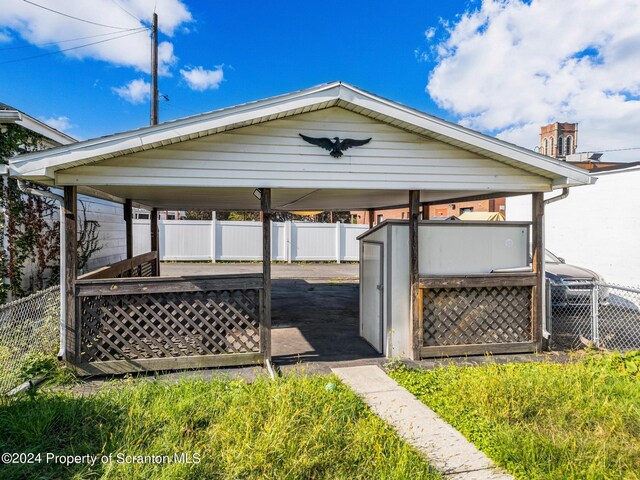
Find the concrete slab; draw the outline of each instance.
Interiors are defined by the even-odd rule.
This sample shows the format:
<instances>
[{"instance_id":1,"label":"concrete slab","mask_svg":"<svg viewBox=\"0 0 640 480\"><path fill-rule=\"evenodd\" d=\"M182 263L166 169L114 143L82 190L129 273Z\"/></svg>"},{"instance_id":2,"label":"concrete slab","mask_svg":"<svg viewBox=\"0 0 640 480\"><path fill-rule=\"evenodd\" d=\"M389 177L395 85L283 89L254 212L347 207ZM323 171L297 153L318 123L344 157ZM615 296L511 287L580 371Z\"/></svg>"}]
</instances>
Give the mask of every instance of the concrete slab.
<instances>
[{"instance_id":1,"label":"concrete slab","mask_svg":"<svg viewBox=\"0 0 640 480\"><path fill-rule=\"evenodd\" d=\"M463 480L508 480L514 477L499 470L488 457L467 440L455 429L439 417L434 412L388 376L377 366L354 366L356 367L335 368L331 370L361 397L377 415L390 424L402 438L412 445L426 457L432 465L450 479Z\"/></svg>"}]
</instances>

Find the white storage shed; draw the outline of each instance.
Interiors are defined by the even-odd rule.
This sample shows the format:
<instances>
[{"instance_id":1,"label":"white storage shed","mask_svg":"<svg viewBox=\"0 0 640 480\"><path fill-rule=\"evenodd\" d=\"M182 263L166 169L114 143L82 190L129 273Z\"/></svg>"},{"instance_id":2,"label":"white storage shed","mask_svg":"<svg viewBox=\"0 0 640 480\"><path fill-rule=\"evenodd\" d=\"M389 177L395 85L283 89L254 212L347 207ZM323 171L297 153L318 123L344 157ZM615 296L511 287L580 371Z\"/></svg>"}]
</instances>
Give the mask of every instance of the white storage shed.
<instances>
[{"instance_id":1,"label":"white storage shed","mask_svg":"<svg viewBox=\"0 0 640 480\"><path fill-rule=\"evenodd\" d=\"M508 344L510 350L530 350L533 339L531 293L536 281L529 260L530 222L438 221L420 221L418 227L420 292L418 297L423 300L420 307L423 356L435 356L458 353L462 349L490 352L505 349ZM405 299L410 296L409 253L409 221L391 220L382 223L358 237L361 243L360 282L360 334L379 352L389 357L410 357L412 349L409 303Z\"/></svg>"}]
</instances>

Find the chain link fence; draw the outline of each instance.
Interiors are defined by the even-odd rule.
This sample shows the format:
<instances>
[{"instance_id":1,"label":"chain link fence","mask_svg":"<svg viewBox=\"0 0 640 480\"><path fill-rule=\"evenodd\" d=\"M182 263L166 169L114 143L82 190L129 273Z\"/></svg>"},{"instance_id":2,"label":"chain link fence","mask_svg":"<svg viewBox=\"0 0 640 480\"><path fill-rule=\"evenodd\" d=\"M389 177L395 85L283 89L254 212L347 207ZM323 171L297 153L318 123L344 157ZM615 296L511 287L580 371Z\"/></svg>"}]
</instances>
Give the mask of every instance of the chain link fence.
<instances>
[{"instance_id":1,"label":"chain link fence","mask_svg":"<svg viewBox=\"0 0 640 480\"><path fill-rule=\"evenodd\" d=\"M573 281L553 282L547 281L547 306L548 328L551 333L551 346L555 349L575 349L590 345L611 350L627 350L640 349L640 289L596 281Z\"/></svg>"},{"instance_id":2,"label":"chain link fence","mask_svg":"<svg viewBox=\"0 0 640 480\"><path fill-rule=\"evenodd\" d=\"M58 286L54 286L18 300L0 306L0 395L5 394L24 380L23 373L26 366L34 355L39 354L56 355L59 343L60 307L60 291Z\"/></svg>"}]
</instances>

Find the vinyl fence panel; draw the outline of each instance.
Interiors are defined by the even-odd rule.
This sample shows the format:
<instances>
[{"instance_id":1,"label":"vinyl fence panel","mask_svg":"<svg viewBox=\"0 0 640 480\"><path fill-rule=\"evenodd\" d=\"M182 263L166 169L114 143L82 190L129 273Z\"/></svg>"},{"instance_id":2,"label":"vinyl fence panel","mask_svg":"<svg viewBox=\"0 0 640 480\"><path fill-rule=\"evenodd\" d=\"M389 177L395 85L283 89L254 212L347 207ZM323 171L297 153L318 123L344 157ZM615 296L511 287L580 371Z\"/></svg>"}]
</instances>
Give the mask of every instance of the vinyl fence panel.
<instances>
[{"instance_id":1,"label":"vinyl fence panel","mask_svg":"<svg viewBox=\"0 0 640 480\"><path fill-rule=\"evenodd\" d=\"M256 261L262 259L262 223L258 222L244 221L229 221L225 222L216 222L217 229L216 236L216 259L221 260L233 260Z\"/></svg>"},{"instance_id":2,"label":"vinyl fence panel","mask_svg":"<svg viewBox=\"0 0 640 480\"><path fill-rule=\"evenodd\" d=\"M159 220L160 238L160 260L193 261L262 261L262 223L252 221L219 221ZM359 261L359 249L356 237L368 229L365 225L282 222L272 222L272 261ZM149 220L134 220L134 256L150 251L150 229Z\"/></svg>"},{"instance_id":3,"label":"vinyl fence panel","mask_svg":"<svg viewBox=\"0 0 640 480\"><path fill-rule=\"evenodd\" d=\"M167 260L211 260L211 221L192 221L166 220L159 223L160 237L160 254L162 259Z\"/></svg>"}]
</instances>

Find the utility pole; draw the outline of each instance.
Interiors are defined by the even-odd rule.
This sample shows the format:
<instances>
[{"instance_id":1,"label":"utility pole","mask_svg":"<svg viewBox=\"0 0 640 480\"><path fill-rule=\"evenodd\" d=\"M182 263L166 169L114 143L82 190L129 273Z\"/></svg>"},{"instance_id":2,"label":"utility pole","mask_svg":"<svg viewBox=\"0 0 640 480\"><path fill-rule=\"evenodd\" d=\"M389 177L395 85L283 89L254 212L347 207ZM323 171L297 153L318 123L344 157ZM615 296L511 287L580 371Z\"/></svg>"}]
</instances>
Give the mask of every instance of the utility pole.
<instances>
[{"instance_id":1,"label":"utility pole","mask_svg":"<svg viewBox=\"0 0 640 480\"><path fill-rule=\"evenodd\" d=\"M158 125L158 17L155 11L153 15L152 32L152 41L151 64L151 73L152 77L151 88L151 125Z\"/></svg>"}]
</instances>

